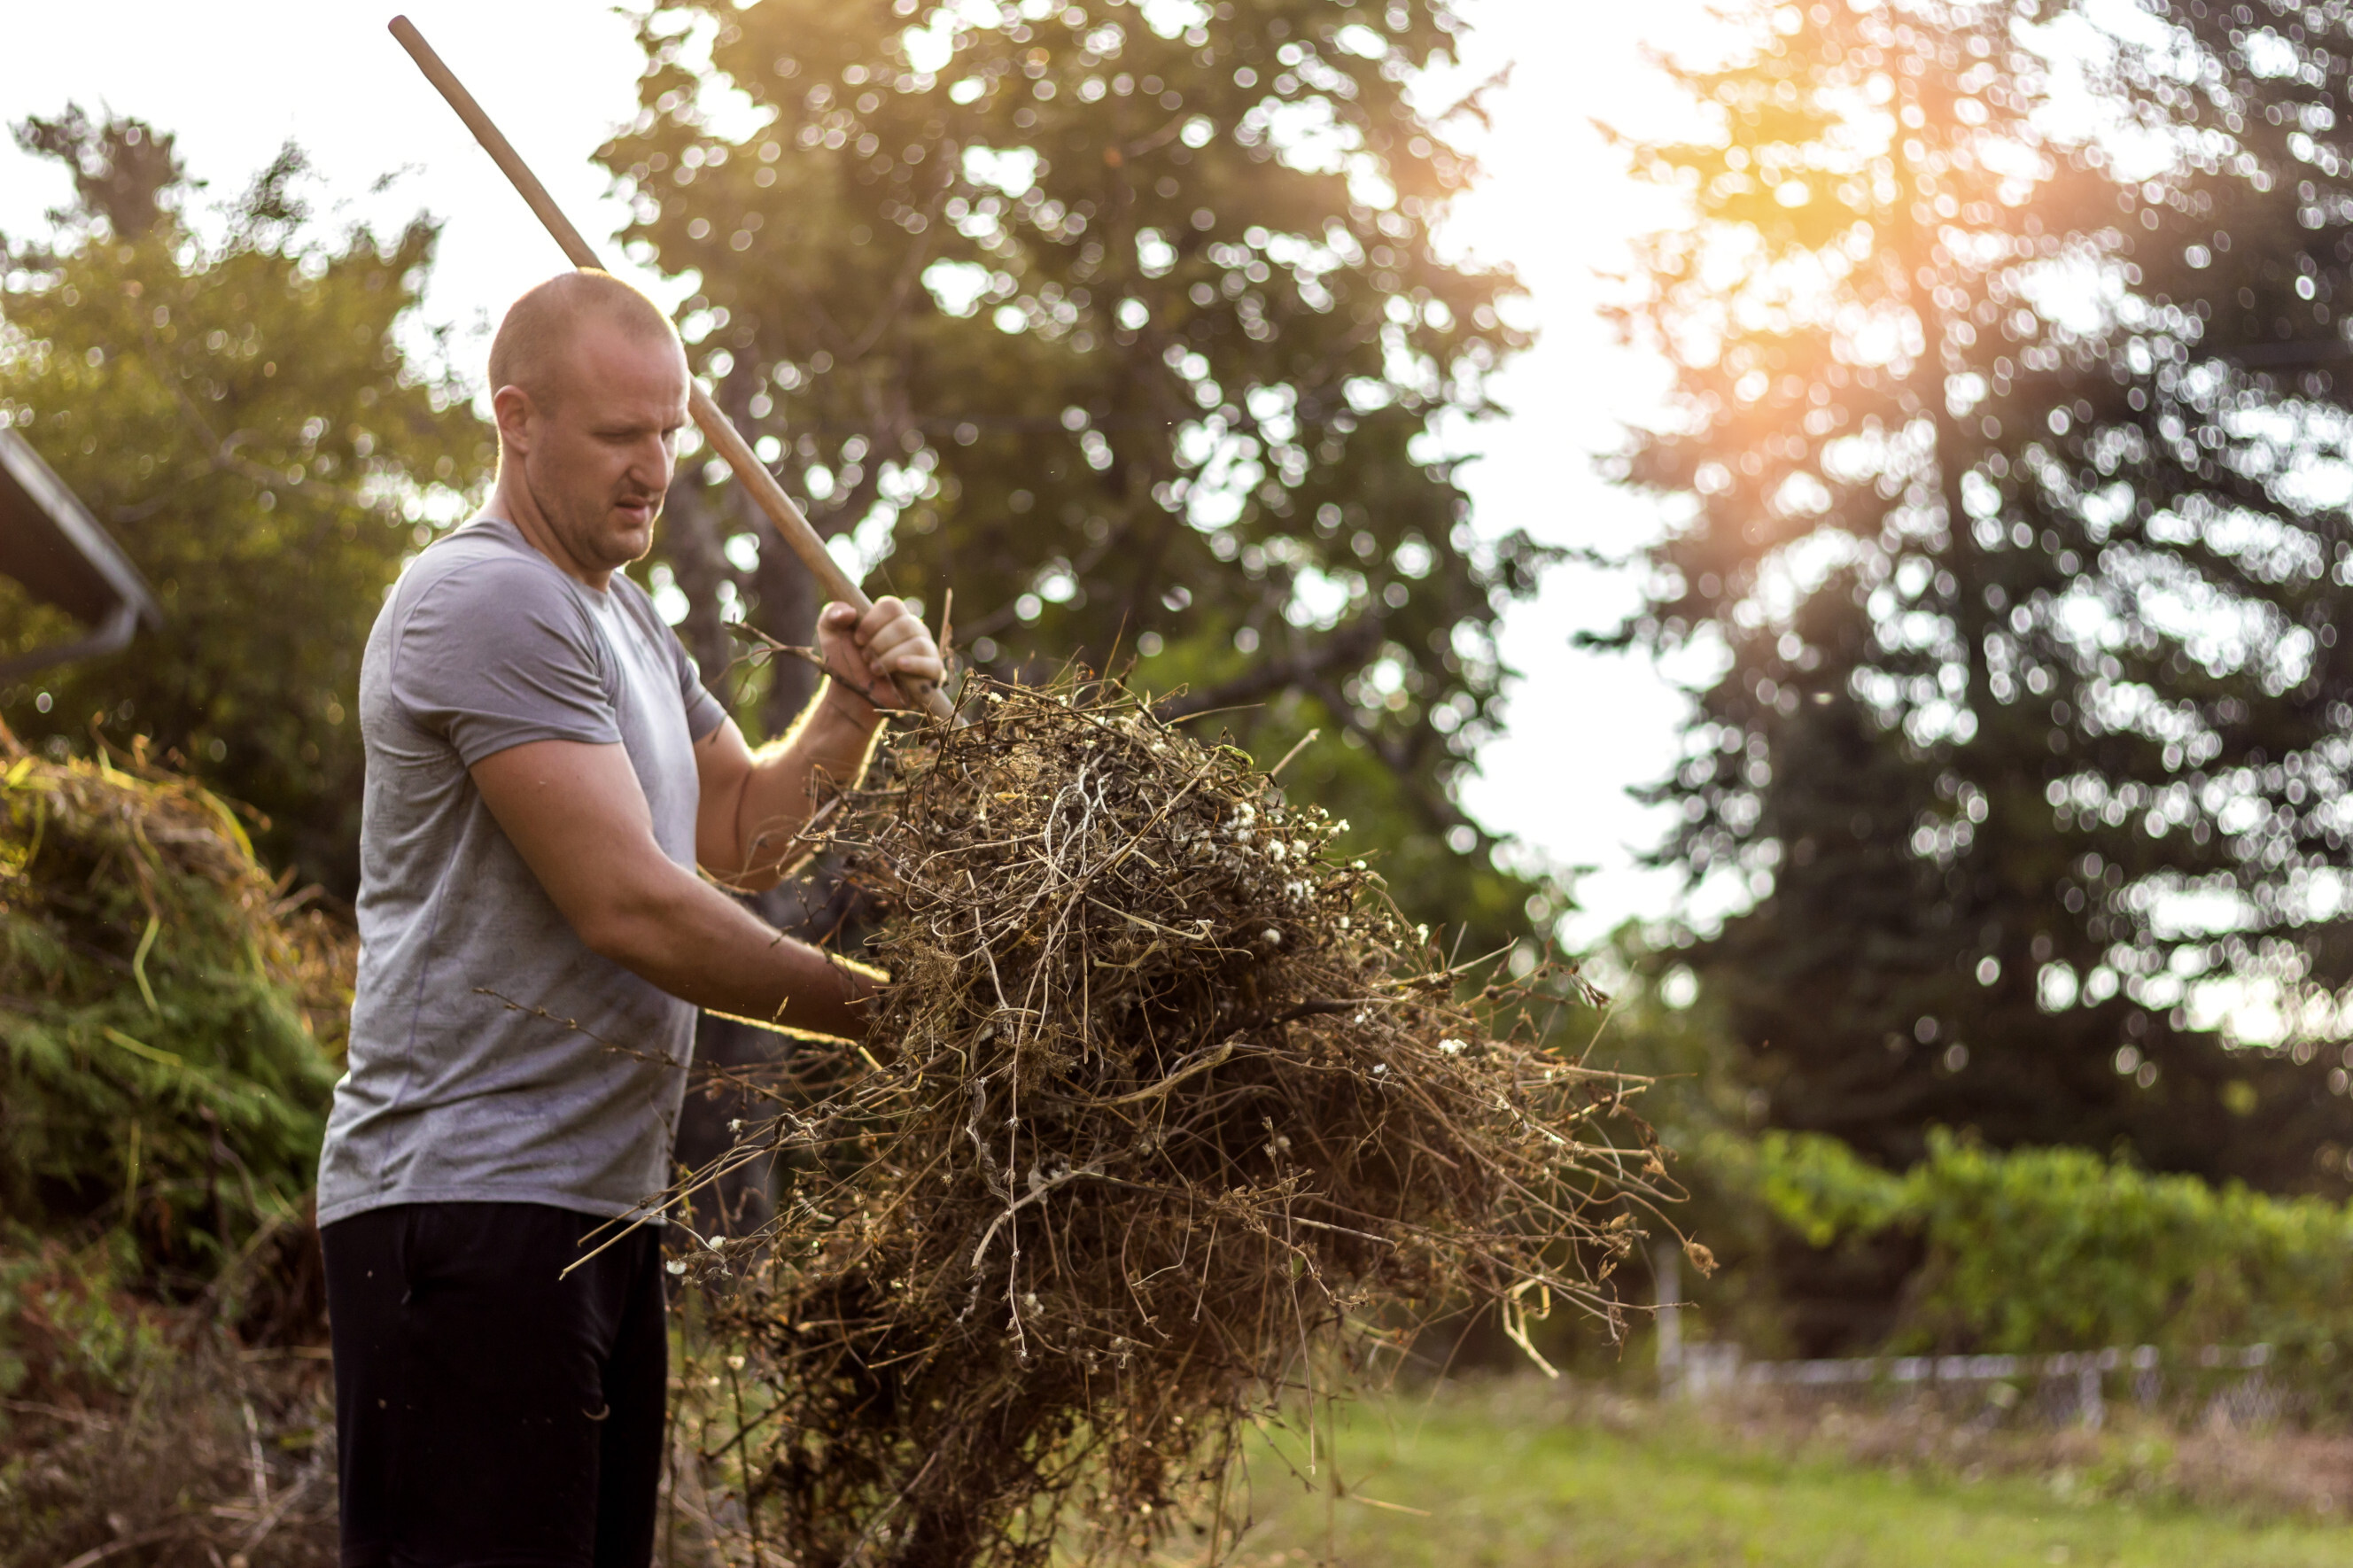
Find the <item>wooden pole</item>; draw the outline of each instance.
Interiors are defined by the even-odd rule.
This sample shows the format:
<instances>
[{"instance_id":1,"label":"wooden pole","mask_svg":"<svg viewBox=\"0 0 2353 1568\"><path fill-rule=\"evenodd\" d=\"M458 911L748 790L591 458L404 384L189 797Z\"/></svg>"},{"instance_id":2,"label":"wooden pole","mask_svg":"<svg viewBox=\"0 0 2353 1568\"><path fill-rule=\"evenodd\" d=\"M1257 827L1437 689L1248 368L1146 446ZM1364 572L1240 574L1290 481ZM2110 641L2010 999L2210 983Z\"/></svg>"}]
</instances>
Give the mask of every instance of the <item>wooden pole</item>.
<instances>
[{"instance_id":1,"label":"wooden pole","mask_svg":"<svg viewBox=\"0 0 2353 1568\"><path fill-rule=\"evenodd\" d=\"M691 380L690 413L710 444L750 491L783 539L834 600L854 605L863 616L872 602L835 560L804 514L698 381ZM601 260L470 92L404 15L392 19L388 29L483 146L575 267L602 269ZM943 719L953 717L953 706L937 686L925 682L918 694L927 710Z\"/></svg>"}]
</instances>

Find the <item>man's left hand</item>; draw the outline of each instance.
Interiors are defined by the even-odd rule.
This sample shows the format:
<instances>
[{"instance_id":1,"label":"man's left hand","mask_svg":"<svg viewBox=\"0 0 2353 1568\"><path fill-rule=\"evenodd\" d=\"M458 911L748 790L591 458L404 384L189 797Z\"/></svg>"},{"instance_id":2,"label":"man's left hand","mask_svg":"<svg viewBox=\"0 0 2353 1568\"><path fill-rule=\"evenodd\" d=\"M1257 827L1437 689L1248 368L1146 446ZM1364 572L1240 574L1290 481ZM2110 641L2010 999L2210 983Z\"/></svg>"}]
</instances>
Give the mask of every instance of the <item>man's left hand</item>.
<instances>
[{"instance_id":1,"label":"man's left hand","mask_svg":"<svg viewBox=\"0 0 2353 1568\"><path fill-rule=\"evenodd\" d=\"M818 629L819 647L839 694L846 717L865 718L858 700L876 709L910 710L920 704L920 693L944 679L944 668L939 647L922 623L896 595L881 598L862 616L849 604L828 603L819 614Z\"/></svg>"}]
</instances>

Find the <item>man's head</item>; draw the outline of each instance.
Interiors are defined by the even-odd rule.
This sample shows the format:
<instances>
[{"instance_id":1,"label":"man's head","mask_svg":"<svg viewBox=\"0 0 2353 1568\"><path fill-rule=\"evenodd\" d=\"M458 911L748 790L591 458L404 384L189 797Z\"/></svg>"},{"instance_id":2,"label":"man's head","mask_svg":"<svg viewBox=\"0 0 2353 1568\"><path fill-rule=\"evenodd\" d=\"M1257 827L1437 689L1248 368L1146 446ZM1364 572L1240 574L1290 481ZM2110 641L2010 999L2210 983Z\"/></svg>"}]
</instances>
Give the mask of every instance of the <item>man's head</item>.
<instances>
[{"instance_id":1,"label":"man's head","mask_svg":"<svg viewBox=\"0 0 2353 1568\"><path fill-rule=\"evenodd\" d=\"M689 374L682 346L668 318L639 291L604 272L584 270L556 277L529 290L511 307L493 339L489 367L500 437L499 487L511 510L530 510L552 538L533 542L560 552L556 563L596 579L644 555L673 470L676 437L688 417ZM513 518L530 534L532 519Z\"/></svg>"}]
</instances>

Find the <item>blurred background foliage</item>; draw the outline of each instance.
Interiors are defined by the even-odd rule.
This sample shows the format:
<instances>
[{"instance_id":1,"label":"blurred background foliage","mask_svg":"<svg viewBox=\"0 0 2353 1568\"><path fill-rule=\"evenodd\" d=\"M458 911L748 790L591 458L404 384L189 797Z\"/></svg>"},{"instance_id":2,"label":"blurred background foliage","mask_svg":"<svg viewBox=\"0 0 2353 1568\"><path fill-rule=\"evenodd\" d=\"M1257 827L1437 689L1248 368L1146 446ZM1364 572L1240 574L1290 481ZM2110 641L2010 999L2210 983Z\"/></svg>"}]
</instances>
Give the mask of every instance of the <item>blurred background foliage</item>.
<instances>
[{"instance_id":1,"label":"blurred background foliage","mask_svg":"<svg viewBox=\"0 0 2353 1568\"><path fill-rule=\"evenodd\" d=\"M1760 6L1736 58L1679 73L1710 134L1629 147L1637 170L1689 195L1696 221L1651 241L1622 328L1674 367L1673 417L1630 438L1618 471L1664 503L1672 526L1647 555L1648 602L1609 640L1705 663L1679 768L1653 792L1683 814L1659 859L1746 896L1743 911L1664 956L1697 972L1772 1125L1832 1133L1887 1166L1922 1160L1939 1124L2003 1145L2075 1143L2184 1173L2343 1196L2353 1123L2345 1064L2347 773L2353 763L2353 680L2336 628L2353 601L2341 283L2353 252L2353 147L2337 116L2353 63L2343 7L2161 0L2146 5L1894 3ZM2256 1049L2217 1026L2222 999L2274 1025Z\"/></svg>"},{"instance_id":2,"label":"blurred background foliage","mask_svg":"<svg viewBox=\"0 0 2353 1568\"><path fill-rule=\"evenodd\" d=\"M2353 1220L2343 1205L2308 1196L2282 1198L2184 1176L2155 1174L2076 1148L1996 1152L1938 1131L1923 1163L1896 1176L1860 1160L1846 1145L1818 1134L1770 1132L1745 1150L1741 1178L1774 1214L1819 1248L1908 1231L1926 1249L1888 1349L1898 1353L2047 1352L2090 1347L2149 1345L2193 1362L2205 1346L2266 1343L2303 1378L2334 1366L2353 1326L2345 1320L2353 1279Z\"/></svg>"},{"instance_id":3,"label":"blurred background foliage","mask_svg":"<svg viewBox=\"0 0 2353 1568\"><path fill-rule=\"evenodd\" d=\"M427 490L479 489L494 454L455 379L404 355L394 329L421 293L436 233L422 218L389 239L356 228L331 244L318 239L302 197L306 163L290 146L226 208L217 242L201 237L186 209L202 189L185 175L169 135L132 118L97 120L74 108L17 128L19 142L71 168L77 197L43 237L0 238L0 410L111 533L154 588L165 624L120 654L40 672L0 690L0 714L26 741L88 749L95 727L123 740L139 733L208 784L260 813L254 832L265 858L348 900L356 888L361 752L354 710L360 650L382 595L404 560L431 536L417 508ZM71 623L0 579L0 650L16 651L68 636ZM461 502L445 493L433 507L446 520Z\"/></svg>"},{"instance_id":4,"label":"blurred background foliage","mask_svg":"<svg viewBox=\"0 0 2353 1568\"><path fill-rule=\"evenodd\" d=\"M1921 1160L1893 1170L1829 1135L1769 1127L1765 1096L1739 1070L1742 1050L1722 1008L1675 954L1651 950L1629 929L1593 964L1613 989L1609 1005L1580 1014L1569 1033L1597 1061L1655 1078L1637 1103L1653 1121L1686 1201L1646 1225L1651 1268L1630 1266L1618 1287L1627 1302L1684 1301L1683 1341L1736 1344L1749 1359L1877 1354L2040 1353L2120 1346L2154 1346L2169 1367L2195 1366L2210 1346L2270 1345L2277 1367L2303 1394L2338 1409L2346 1394L2353 1326L2344 1309L2353 1260L2353 1209L2328 1196L2266 1194L2238 1182L2151 1171L2131 1158L2070 1145L1995 1148L1974 1133L1931 1126ZM1609 1375L1614 1359L1591 1336L1556 1329L1542 1346L1592 1375ZM1625 1365L1648 1368L1657 1350L1653 1324L1638 1315ZM1712 1268L1696 1268L1677 1244L1676 1231L1701 1241Z\"/></svg>"}]
</instances>

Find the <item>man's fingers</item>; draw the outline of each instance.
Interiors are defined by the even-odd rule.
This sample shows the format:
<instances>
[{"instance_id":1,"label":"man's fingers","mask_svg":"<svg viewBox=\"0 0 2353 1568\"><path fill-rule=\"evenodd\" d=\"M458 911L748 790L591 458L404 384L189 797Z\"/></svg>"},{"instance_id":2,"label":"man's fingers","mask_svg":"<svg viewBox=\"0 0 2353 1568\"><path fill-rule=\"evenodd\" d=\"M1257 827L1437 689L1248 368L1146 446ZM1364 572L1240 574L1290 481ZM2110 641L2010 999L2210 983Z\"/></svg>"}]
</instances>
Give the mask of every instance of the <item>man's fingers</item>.
<instances>
[{"instance_id":1,"label":"man's fingers","mask_svg":"<svg viewBox=\"0 0 2353 1568\"><path fill-rule=\"evenodd\" d=\"M861 645L871 646L877 636L894 622L903 618L911 618L903 602L895 595L886 595L875 601L871 608L858 620L857 634Z\"/></svg>"},{"instance_id":2,"label":"man's fingers","mask_svg":"<svg viewBox=\"0 0 2353 1568\"><path fill-rule=\"evenodd\" d=\"M878 677L888 679L936 682L944 677L944 664L930 648L902 647L888 655L869 659L870 667Z\"/></svg>"},{"instance_id":3,"label":"man's fingers","mask_svg":"<svg viewBox=\"0 0 2353 1568\"><path fill-rule=\"evenodd\" d=\"M852 686L864 678L870 700L883 699L887 690L902 698L923 683L935 685L945 678L945 664L931 634L898 597L885 595L862 615L846 604L827 605L820 617L820 630L847 641L840 654L860 667L842 672L852 676ZM902 705L885 700L884 706Z\"/></svg>"},{"instance_id":4,"label":"man's fingers","mask_svg":"<svg viewBox=\"0 0 2353 1568\"><path fill-rule=\"evenodd\" d=\"M860 644L858 630L860 616L852 605L831 602L823 607L818 619L818 639L821 645L838 646L843 650L855 653Z\"/></svg>"},{"instance_id":5,"label":"man's fingers","mask_svg":"<svg viewBox=\"0 0 2353 1568\"><path fill-rule=\"evenodd\" d=\"M911 669L926 659L936 661L938 650L928 630L902 605L892 599L878 603L875 615L861 619L860 640L871 661L880 667L886 663L896 668ZM893 606L894 614L882 615L885 605Z\"/></svg>"},{"instance_id":6,"label":"man's fingers","mask_svg":"<svg viewBox=\"0 0 2353 1568\"><path fill-rule=\"evenodd\" d=\"M890 679L910 678L936 684L944 675L944 664L935 655L919 652L907 652L894 655L881 662L877 668L878 673Z\"/></svg>"},{"instance_id":7,"label":"man's fingers","mask_svg":"<svg viewBox=\"0 0 2353 1568\"><path fill-rule=\"evenodd\" d=\"M907 647L932 647L933 642L928 631L911 616L902 615L876 629L871 636L861 637L861 644L871 657L877 658Z\"/></svg>"}]
</instances>

